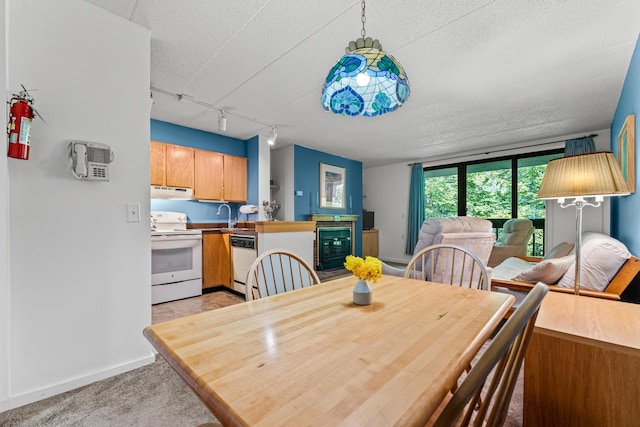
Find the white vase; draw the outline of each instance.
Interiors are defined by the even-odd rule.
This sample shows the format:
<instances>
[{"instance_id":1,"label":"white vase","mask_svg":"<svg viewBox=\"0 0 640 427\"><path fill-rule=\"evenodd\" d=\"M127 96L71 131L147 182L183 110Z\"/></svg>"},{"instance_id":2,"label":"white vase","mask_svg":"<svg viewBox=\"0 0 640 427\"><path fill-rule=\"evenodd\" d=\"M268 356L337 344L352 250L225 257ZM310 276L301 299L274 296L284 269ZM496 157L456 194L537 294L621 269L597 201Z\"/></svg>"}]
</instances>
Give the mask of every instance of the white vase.
<instances>
[{"instance_id":1,"label":"white vase","mask_svg":"<svg viewBox=\"0 0 640 427\"><path fill-rule=\"evenodd\" d=\"M353 290L353 300L354 304L359 305L367 305L371 304L372 300L372 292L371 288L367 282L361 279L359 279L356 284Z\"/></svg>"}]
</instances>

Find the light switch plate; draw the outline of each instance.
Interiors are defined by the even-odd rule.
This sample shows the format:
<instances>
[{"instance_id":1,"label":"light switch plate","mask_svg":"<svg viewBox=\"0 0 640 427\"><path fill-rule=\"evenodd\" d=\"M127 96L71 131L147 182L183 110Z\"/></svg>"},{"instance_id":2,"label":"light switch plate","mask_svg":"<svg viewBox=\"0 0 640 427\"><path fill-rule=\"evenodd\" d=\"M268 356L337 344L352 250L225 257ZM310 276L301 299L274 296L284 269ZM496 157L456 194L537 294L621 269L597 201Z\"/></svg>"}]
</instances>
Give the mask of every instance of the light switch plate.
<instances>
[{"instance_id":1,"label":"light switch plate","mask_svg":"<svg viewBox=\"0 0 640 427\"><path fill-rule=\"evenodd\" d=\"M296 191L296 196L303 196L303 191L299 190Z\"/></svg>"},{"instance_id":2,"label":"light switch plate","mask_svg":"<svg viewBox=\"0 0 640 427\"><path fill-rule=\"evenodd\" d=\"M140 222L140 205L138 204L128 204L126 205L127 213L127 221L130 222Z\"/></svg>"}]
</instances>

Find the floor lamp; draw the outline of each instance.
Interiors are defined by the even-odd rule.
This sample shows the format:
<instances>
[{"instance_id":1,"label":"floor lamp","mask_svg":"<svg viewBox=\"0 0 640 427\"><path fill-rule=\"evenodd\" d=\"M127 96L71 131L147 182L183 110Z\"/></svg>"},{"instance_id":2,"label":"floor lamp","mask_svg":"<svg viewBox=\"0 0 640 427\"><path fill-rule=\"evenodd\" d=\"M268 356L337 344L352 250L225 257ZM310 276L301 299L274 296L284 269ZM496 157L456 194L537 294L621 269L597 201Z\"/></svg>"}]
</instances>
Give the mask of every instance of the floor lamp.
<instances>
[{"instance_id":1,"label":"floor lamp","mask_svg":"<svg viewBox=\"0 0 640 427\"><path fill-rule=\"evenodd\" d=\"M582 209L586 206L599 207L604 197L628 195L629 191L619 166L612 152L594 152L555 159L550 161L544 174L538 195L538 199L556 199L562 208L576 206L575 276L574 293L579 296L581 259ZM594 198L593 202L588 201L587 198ZM564 200L569 198L574 200L568 202Z\"/></svg>"}]
</instances>

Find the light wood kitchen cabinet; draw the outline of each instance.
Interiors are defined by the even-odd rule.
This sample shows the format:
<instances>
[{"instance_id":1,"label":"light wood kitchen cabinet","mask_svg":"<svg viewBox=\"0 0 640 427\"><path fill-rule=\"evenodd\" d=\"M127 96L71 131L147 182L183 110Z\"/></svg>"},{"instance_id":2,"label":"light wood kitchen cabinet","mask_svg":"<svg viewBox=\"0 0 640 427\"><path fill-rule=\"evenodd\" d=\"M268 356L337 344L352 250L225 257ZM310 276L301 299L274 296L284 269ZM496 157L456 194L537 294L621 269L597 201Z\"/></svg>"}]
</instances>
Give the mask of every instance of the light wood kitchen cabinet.
<instances>
[{"instance_id":1,"label":"light wood kitchen cabinet","mask_svg":"<svg viewBox=\"0 0 640 427\"><path fill-rule=\"evenodd\" d=\"M379 230L363 230L362 235L362 249L363 257L369 256L378 257L379 247Z\"/></svg>"},{"instance_id":2,"label":"light wood kitchen cabinet","mask_svg":"<svg viewBox=\"0 0 640 427\"><path fill-rule=\"evenodd\" d=\"M223 180L224 196L224 200L239 202L243 202L247 200L247 158L229 155L224 155L224 175Z\"/></svg>"},{"instance_id":3,"label":"light wood kitchen cabinet","mask_svg":"<svg viewBox=\"0 0 640 427\"><path fill-rule=\"evenodd\" d=\"M150 146L150 155L151 168L150 185L164 186L166 182L166 157L165 144L161 142L151 141Z\"/></svg>"},{"instance_id":4,"label":"light wood kitchen cabinet","mask_svg":"<svg viewBox=\"0 0 640 427\"><path fill-rule=\"evenodd\" d=\"M172 187L180 187L193 188L194 174L194 149L187 147L166 144L166 185Z\"/></svg>"},{"instance_id":5,"label":"light wood kitchen cabinet","mask_svg":"<svg viewBox=\"0 0 640 427\"><path fill-rule=\"evenodd\" d=\"M236 202L247 202L247 158L164 143L156 141L151 141L150 151L151 165L151 185L193 188L193 198L200 200L214 200Z\"/></svg>"},{"instance_id":6,"label":"light wood kitchen cabinet","mask_svg":"<svg viewBox=\"0 0 640 427\"><path fill-rule=\"evenodd\" d=\"M222 285L227 287L233 289L233 285L231 271L231 260L230 251L229 234L213 232L203 232L203 245L202 249L203 259L203 288L207 288Z\"/></svg>"},{"instance_id":7,"label":"light wood kitchen cabinet","mask_svg":"<svg viewBox=\"0 0 640 427\"><path fill-rule=\"evenodd\" d=\"M223 190L224 155L219 153L202 150L195 150L194 187L194 198L204 200L223 200L224 195Z\"/></svg>"},{"instance_id":8,"label":"light wood kitchen cabinet","mask_svg":"<svg viewBox=\"0 0 640 427\"><path fill-rule=\"evenodd\" d=\"M155 141L151 141L150 149L151 169L150 183L153 185L193 188L194 182L194 149Z\"/></svg>"}]
</instances>

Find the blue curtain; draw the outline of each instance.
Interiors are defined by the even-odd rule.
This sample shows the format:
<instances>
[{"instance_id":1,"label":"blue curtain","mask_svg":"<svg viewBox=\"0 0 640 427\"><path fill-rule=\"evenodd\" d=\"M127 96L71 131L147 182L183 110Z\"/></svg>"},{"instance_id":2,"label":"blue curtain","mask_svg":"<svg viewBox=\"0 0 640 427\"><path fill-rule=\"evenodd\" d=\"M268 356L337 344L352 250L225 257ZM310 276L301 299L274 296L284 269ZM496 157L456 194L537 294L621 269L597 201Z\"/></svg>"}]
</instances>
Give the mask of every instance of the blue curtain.
<instances>
[{"instance_id":1,"label":"blue curtain","mask_svg":"<svg viewBox=\"0 0 640 427\"><path fill-rule=\"evenodd\" d=\"M565 144L564 158L565 157L581 154L591 153L596 151L594 141L592 137L588 136L583 138L567 140Z\"/></svg>"},{"instance_id":2,"label":"blue curtain","mask_svg":"<svg viewBox=\"0 0 640 427\"><path fill-rule=\"evenodd\" d=\"M412 255L417 242L420 229L424 220L424 183L423 168L422 164L413 164L411 171L411 175L409 199L407 234L405 253Z\"/></svg>"}]
</instances>

